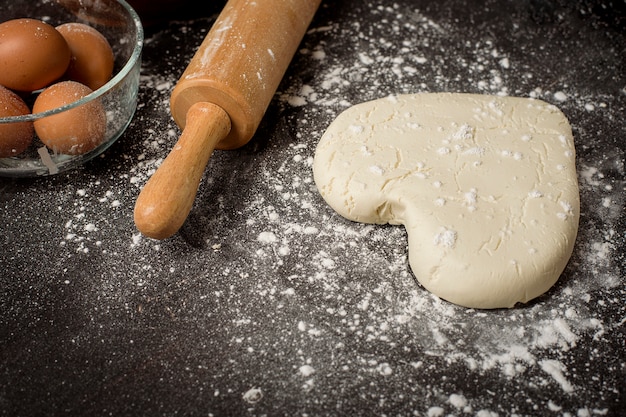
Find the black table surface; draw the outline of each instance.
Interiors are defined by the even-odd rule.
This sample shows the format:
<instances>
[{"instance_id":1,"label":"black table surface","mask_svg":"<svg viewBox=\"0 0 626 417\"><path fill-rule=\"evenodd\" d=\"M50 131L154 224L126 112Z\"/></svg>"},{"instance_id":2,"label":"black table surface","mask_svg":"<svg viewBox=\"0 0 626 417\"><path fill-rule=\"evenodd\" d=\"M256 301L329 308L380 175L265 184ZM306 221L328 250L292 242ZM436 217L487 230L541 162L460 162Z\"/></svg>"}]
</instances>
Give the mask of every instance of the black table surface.
<instances>
[{"instance_id":1,"label":"black table surface","mask_svg":"<svg viewBox=\"0 0 626 417\"><path fill-rule=\"evenodd\" d=\"M73 171L35 179L0 179L0 414L8 416L98 415L301 416L624 416L626 379L625 196L626 23L624 1L559 0L481 1L323 1L253 140L241 149L214 152L187 222L175 236L158 242L141 235L134 226L132 212L139 192L181 133L169 114L169 94L220 10L219 4L146 28L138 109L128 130L105 154ZM557 284L545 296L510 310L470 310L442 301L418 285L408 265L406 234L401 226L359 224L342 219L326 205L315 188L311 171L315 145L331 121L349 105L393 94L445 91L534 97L557 105L569 118L575 137L581 199L581 222L573 256Z\"/></svg>"}]
</instances>

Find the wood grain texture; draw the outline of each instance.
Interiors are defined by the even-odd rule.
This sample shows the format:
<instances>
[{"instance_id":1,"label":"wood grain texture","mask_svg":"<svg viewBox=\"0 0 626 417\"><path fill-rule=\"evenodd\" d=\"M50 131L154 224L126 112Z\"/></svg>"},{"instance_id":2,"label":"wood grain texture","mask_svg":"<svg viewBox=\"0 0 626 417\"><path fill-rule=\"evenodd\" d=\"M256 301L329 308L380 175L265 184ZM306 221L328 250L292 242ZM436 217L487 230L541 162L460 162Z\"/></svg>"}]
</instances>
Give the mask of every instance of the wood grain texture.
<instances>
[{"instance_id":1,"label":"wood grain texture","mask_svg":"<svg viewBox=\"0 0 626 417\"><path fill-rule=\"evenodd\" d=\"M144 187L137 200L134 212L134 220L137 227L144 235L157 239L163 239L169 237L178 231L184 222L192 207L199 184L206 166L217 143L229 133L231 124L229 117L220 107L210 103L200 102L193 105L189 110L188 118L189 122L173 149Z\"/></svg>"},{"instance_id":2,"label":"wood grain texture","mask_svg":"<svg viewBox=\"0 0 626 417\"><path fill-rule=\"evenodd\" d=\"M172 115L179 126L185 128L188 107L199 101L211 102L224 108L231 118L232 129L228 136L217 145L217 149L233 149L246 144L253 136L318 6L321 0L231 0L227 4L195 54L172 93L170 102Z\"/></svg>"},{"instance_id":3,"label":"wood grain texture","mask_svg":"<svg viewBox=\"0 0 626 417\"><path fill-rule=\"evenodd\" d=\"M214 149L233 149L244 145L252 138L301 40L321 0L232 0L227 3L180 78L171 96L170 105L172 114L183 133L173 150L143 189L135 205L134 216L136 226L144 235L157 239L169 238L181 227L191 209L204 170Z\"/></svg>"}]
</instances>

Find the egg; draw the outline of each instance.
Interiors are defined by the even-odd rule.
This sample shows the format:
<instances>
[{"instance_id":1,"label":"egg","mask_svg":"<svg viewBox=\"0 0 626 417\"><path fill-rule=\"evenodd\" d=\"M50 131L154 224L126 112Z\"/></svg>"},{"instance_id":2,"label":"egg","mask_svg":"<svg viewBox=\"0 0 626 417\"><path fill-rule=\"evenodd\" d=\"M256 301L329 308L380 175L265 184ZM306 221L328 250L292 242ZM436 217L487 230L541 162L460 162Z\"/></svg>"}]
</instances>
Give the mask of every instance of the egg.
<instances>
[{"instance_id":1,"label":"egg","mask_svg":"<svg viewBox=\"0 0 626 417\"><path fill-rule=\"evenodd\" d=\"M33 141L34 129L32 122L15 122L13 123L0 123L0 158L5 158L19 155L27 149ZM19 96L9 89L0 86L0 118L25 115L30 113L30 110L25 102Z\"/></svg>"},{"instance_id":2,"label":"egg","mask_svg":"<svg viewBox=\"0 0 626 417\"><path fill-rule=\"evenodd\" d=\"M40 89L59 79L65 72L69 65L71 54L69 46L61 34L52 26L40 20L27 18L20 18L7 21L0 24L0 84L10 89L20 91L32 91Z\"/></svg>"},{"instance_id":3,"label":"egg","mask_svg":"<svg viewBox=\"0 0 626 417\"><path fill-rule=\"evenodd\" d=\"M74 108L36 120L34 124L35 131L41 141L55 153L60 154L77 155L86 153L94 149L104 141L106 130L106 114L100 99L95 99ZM73 81L63 81L54 84L42 91L37 97L33 105L33 113L39 113L70 104L90 94L93 90L83 84Z\"/></svg>"},{"instance_id":4,"label":"egg","mask_svg":"<svg viewBox=\"0 0 626 417\"><path fill-rule=\"evenodd\" d=\"M57 26L56 29L64 38L69 46L71 52L70 65L65 73L64 78L80 82L95 90L99 88L110 80L113 72L114 62L114 55L111 47L108 41L99 31L92 27L81 23L71 22Z\"/></svg>"}]
</instances>

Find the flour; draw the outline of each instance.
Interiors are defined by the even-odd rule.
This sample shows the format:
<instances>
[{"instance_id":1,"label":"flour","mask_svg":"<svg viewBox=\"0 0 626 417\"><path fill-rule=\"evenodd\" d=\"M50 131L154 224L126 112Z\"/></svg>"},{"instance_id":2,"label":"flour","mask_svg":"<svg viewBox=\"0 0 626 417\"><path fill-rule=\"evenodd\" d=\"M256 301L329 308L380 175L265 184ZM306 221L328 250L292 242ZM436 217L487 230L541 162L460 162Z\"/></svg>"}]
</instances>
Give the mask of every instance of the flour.
<instances>
[{"instance_id":1,"label":"flour","mask_svg":"<svg viewBox=\"0 0 626 417\"><path fill-rule=\"evenodd\" d=\"M558 382L562 389L566 392L573 392L574 388L564 375L564 373L567 369L561 362L554 360L544 360L540 362L541 369L550 375L554 380Z\"/></svg>"},{"instance_id":2,"label":"flour","mask_svg":"<svg viewBox=\"0 0 626 417\"><path fill-rule=\"evenodd\" d=\"M70 265L77 259L100 254L107 269L97 291L101 309L128 309L128 315L140 317L135 304L158 300L160 309L191 328L202 327L220 313L229 318L219 340L205 339L208 357L216 345L229 354L236 376L216 382L209 376L197 383L218 402L234 394L249 407L268 405L281 389L309 405L322 400L314 395L345 388L347 401L379 396L382 404L415 406L415 415L515 415L515 402L523 402L506 390L529 392L524 406L540 415L550 412L566 416L603 415L607 406L594 394L591 401L577 401L587 389L614 393L618 388L593 370L592 363L604 361L599 349L624 322L618 294L623 294L624 277L619 275L619 241L624 235L617 225L625 204L623 154L601 155L584 148L594 142L596 132L584 127L589 118L610 121L610 96L588 95L563 83L546 84L523 60L492 40L459 30L447 20L435 21L416 8L374 4L370 7L357 6L352 26L325 20L311 28L270 109L280 122L265 127L257 141L241 151L214 152L189 219L189 229L168 241L158 243L144 237L132 228L132 209L137 193L160 165L180 133L168 113L169 95L189 55L174 49L158 50L169 71L158 71L148 63L142 69L140 107L135 120L150 126L132 144L120 143L122 150L104 182L94 175L77 190L67 185L52 211L63 220L56 228L54 245L61 246L65 257L58 262ZM579 178L584 205L582 231L573 258L559 284L543 298L528 306L511 310L487 312L456 307L429 294L417 284L408 267L405 231L400 227L357 224L340 219L323 203L312 181L311 165L314 148L329 122L350 105L395 93L461 91L542 98L577 116L573 121L579 154ZM146 48L173 33L180 44L198 42L207 23L191 27L184 23L173 23L166 33L147 39ZM434 244L454 245L454 230L444 230L432 239ZM366 10L379 22L370 27L360 26L356 13ZM258 375L245 368L252 362L267 371L279 368L275 375ZM491 394L485 391L485 380L494 380L504 391ZM469 208L480 199L469 189L465 198ZM401 401L385 396L385 386L393 386ZM617 310L615 323L598 311ZM479 148L466 148L468 155L481 156ZM542 198L541 190L533 190L528 197ZM191 289L189 296L179 301L183 289ZM435 180L425 178L437 189L443 186ZM123 229L110 241L110 230ZM202 354L189 360L202 362ZM506 398L502 405L493 395ZM401 35L403 42L390 42ZM534 141L530 135L519 140Z\"/></svg>"},{"instance_id":3,"label":"flour","mask_svg":"<svg viewBox=\"0 0 626 417\"><path fill-rule=\"evenodd\" d=\"M564 393L574 393L580 388L570 381L574 371L558 358L577 348L580 339L589 335L601 340L606 326L594 315L590 292L599 286L608 289L623 281L609 271L616 260L615 230L609 230L586 234L587 243L581 242L578 246L573 275L561 289L548 295L553 300L545 300L532 308L495 314L482 332L498 335L496 344L480 337L458 345L450 341L464 337L472 319L481 320L483 313L459 310L425 294L420 290L408 290L406 295L393 301L393 308L379 301L399 295L389 292L398 285L378 287L378 292L367 292L366 300L357 305L367 313L368 322L384 322L408 328L409 333L421 332L426 327L433 336L436 345L430 345L429 354L445 358L447 363L460 363L472 370L490 371L497 370L507 379L532 374L535 368L541 369L545 379L541 384L555 383ZM318 76L320 81L317 85L308 84L304 90L295 82L278 96L288 105L295 97L306 100L301 117L312 119L314 112L328 108L326 120L331 120L346 107L355 103L354 84L359 85L357 101L364 101L384 95L388 91L377 80L390 74L395 75L394 92L439 90L445 87L444 78L427 76L427 81L414 82L413 75L424 78L423 66L430 61L420 55L419 41L434 43L451 33L446 27L419 16L413 29L421 35L417 44L407 40L403 45L413 53L413 64L409 67L388 59L383 49L388 46L382 38L371 38L364 32L357 33L361 43L367 46L365 51L355 48L354 56L335 63L332 53L325 53L326 65ZM507 83L509 74L515 76L517 61L498 50L492 42L485 41L472 45L473 60L466 61L466 78L474 81L473 88L489 94L507 95L511 90ZM602 203L596 208L611 213L608 222L617 221L625 200L609 185L599 167L582 165L581 175L583 192L588 198L599 192L609 192L612 196L597 198ZM343 242L347 240L350 247L362 248L363 255L358 257L371 266L365 259L377 258L368 248L367 240L374 240L375 229L361 225L348 225L333 219L334 224L322 229L321 233L334 236L333 241ZM529 85L526 95L590 111L597 111L597 98L579 96L575 91L555 90ZM405 264L407 258L400 256L395 259L385 257L384 264L402 280L410 276ZM386 343L389 339L377 326L363 329L369 339ZM453 244L453 231L445 231L435 237L435 244ZM402 238L402 233L385 228L385 245ZM468 400L453 392L451 397L458 408L467 407ZM541 308L546 303L570 305L565 311ZM341 39L345 39L342 27L325 28ZM563 202L562 219L570 212L567 202ZM528 195L532 198L542 198L541 192L537 189ZM525 155L512 153L505 155L520 161ZM598 280L589 281L586 277L594 270ZM555 355L555 359L541 359L548 351ZM467 193L468 203L475 201L475 194ZM339 277L344 263L336 261ZM527 80L533 80L532 73L521 74ZM311 51L304 49L299 52L307 57ZM327 43L318 45L317 49L330 47ZM533 140L530 135L520 139L526 141ZM584 143L586 137L578 137L577 141ZM372 275L380 278L375 267ZM411 286L410 279L406 281L407 288ZM621 164L618 169L625 174Z\"/></svg>"},{"instance_id":4,"label":"flour","mask_svg":"<svg viewBox=\"0 0 626 417\"><path fill-rule=\"evenodd\" d=\"M309 365L302 365L299 369L299 373L304 377L308 377L315 373L315 369L311 366Z\"/></svg>"}]
</instances>

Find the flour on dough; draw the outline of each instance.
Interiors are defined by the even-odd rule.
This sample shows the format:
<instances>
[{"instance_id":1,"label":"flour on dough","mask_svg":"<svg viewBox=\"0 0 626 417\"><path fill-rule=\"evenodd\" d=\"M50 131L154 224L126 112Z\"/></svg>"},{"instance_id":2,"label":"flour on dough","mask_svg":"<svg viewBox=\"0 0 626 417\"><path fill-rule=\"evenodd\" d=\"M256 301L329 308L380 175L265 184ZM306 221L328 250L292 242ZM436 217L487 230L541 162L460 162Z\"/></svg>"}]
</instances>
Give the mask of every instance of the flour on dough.
<instances>
[{"instance_id":1,"label":"flour on dough","mask_svg":"<svg viewBox=\"0 0 626 417\"><path fill-rule=\"evenodd\" d=\"M544 293L557 281L572 253L579 222L579 196L572 131L566 117L554 106L535 99L452 93L425 93L389 97L355 105L338 116L323 135L316 150L313 167L315 183L326 202L341 215L353 221L377 224L403 224L407 230L410 267L418 281L432 293L453 303L472 308L504 308L528 301Z\"/></svg>"}]
</instances>

